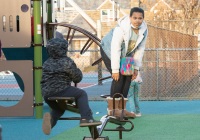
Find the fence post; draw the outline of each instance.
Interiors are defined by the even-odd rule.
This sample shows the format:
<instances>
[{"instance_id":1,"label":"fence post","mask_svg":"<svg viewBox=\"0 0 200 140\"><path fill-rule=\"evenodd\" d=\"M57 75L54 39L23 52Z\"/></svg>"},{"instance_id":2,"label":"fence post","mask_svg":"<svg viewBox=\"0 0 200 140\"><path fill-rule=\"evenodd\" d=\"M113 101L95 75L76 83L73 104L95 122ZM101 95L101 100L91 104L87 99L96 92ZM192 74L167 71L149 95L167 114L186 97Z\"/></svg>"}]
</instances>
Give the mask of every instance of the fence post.
<instances>
[{"instance_id":1,"label":"fence post","mask_svg":"<svg viewBox=\"0 0 200 140\"><path fill-rule=\"evenodd\" d=\"M158 88L159 84L158 86L159 82L158 79L159 81L159 58L160 60L159 55L159 51L160 50L156 49L156 63L157 61L156 70L156 88L157 96L157 100L159 100L159 86Z\"/></svg>"},{"instance_id":2,"label":"fence post","mask_svg":"<svg viewBox=\"0 0 200 140\"><path fill-rule=\"evenodd\" d=\"M0 140L2 140L2 126L0 124Z\"/></svg>"},{"instance_id":3,"label":"fence post","mask_svg":"<svg viewBox=\"0 0 200 140\"><path fill-rule=\"evenodd\" d=\"M98 65L98 85L102 85L102 81L99 81L100 78L101 80L102 76L102 63L101 61ZM100 20L97 20L97 36L100 40L102 35L101 32L101 24Z\"/></svg>"},{"instance_id":4,"label":"fence post","mask_svg":"<svg viewBox=\"0 0 200 140\"><path fill-rule=\"evenodd\" d=\"M98 85L102 85L102 80L99 81L100 78L101 80L102 76L102 63L101 61L98 65Z\"/></svg>"}]
</instances>

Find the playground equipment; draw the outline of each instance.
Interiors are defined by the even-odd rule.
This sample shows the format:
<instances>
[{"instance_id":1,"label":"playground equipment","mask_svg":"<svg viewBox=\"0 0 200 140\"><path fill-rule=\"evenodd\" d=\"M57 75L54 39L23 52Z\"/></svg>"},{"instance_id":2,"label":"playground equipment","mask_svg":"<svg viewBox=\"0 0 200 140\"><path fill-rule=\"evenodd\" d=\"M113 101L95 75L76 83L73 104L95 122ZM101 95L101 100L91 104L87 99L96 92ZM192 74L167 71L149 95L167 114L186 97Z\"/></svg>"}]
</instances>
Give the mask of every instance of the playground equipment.
<instances>
[{"instance_id":1,"label":"playground equipment","mask_svg":"<svg viewBox=\"0 0 200 140\"><path fill-rule=\"evenodd\" d=\"M1 117L5 117L12 116L10 117L29 116L33 116L34 108L35 106L35 118L42 118L43 114L43 100L41 95L41 91L40 84L42 72L42 64L48 57L44 47L47 40L54 37L55 29L56 26L60 26L68 28L68 32L66 38L70 45L74 36L75 32L80 32L85 35L88 39L80 53L84 54L93 43L100 47L100 40L97 36L92 34L86 30L76 26L64 23L56 23L53 12L53 0L43 0L41 5L41 0L22 0L15 1L11 0L2 0L0 7L0 16L3 22L0 22L0 28L3 28L0 31L0 43L4 54L7 60L5 61L0 61L0 71L4 71L9 70L13 72L17 82L19 86L24 93L24 95L17 105L9 107L4 107L0 106ZM119 131L119 137L122 138L122 131L131 131L134 127L132 123L126 118L122 116L119 118L112 116L107 116L105 121L102 126L98 131L95 125L88 128L92 137L83 137L84 140L92 138L93 139L101 139L108 140L108 137L101 137L102 131ZM67 98L55 97L53 98L49 98L49 100L56 101L60 106L65 107L62 109L78 112L76 105L73 105L74 99L72 98ZM110 122L120 126L115 129L105 129L106 125ZM61 118L61 120L79 120L81 118L73 117L71 118ZM126 129L123 127L126 123L131 123L131 129ZM32 16L33 23L31 27L31 24L31 17ZM33 13L31 16L31 9L33 9ZM97 64L102 60L94 62ZM31 35L31 28L34 30ZM41 13L41 6L43 11ZM35 103L34 101L33 97L35 97Z\"/></svg>"},{"instance_id":2,"label":"playground equipment","mask_svg":"<svg viewBox=\"0 0 200 140\"><path fill-rule=\"evenodd\" d=\"M49 101L53 101L57 103L58 103L59 106L64 110L73 111L71 112L79 113L78 107L76 106L75 99L72 97L51 97L47 99L51 100ZM88 127L91 135L91 138L95 139L99 138L99 134L97 129L96 126L90 126ZM67 117L63 118L58 119L60 120L79 120L82 118L78 117ZM107 140L109 139L104 139Z\"/></svg>"},{"instance_id":3,"label":"playground equipment","mask_svg":"<svg viewBox=\"0 0 200 140\"><path fill-rule=\"evenodd\" d=\"M2 48L10 48L21 47L19 48L26 47L30 47L31 43L31 19L30 21L31 17L30 11L31 9L30 1L28 0L12 1L14 0L1 0L0 10L1 24L2 22L0 29L1 27L0 35L2 44ZM22 38L23 36L23 40Z\"/></svg>"},{"instance_id":4,"label":"playground equipment","mask_svg":"<svg viewBox=\"0 0 200 140\"><path fill-rule=\"evenodd\" d=\"M124 98L122 94L118 93L117 93L113 95L113 110L116 110L115 109L115 99L120 97L121 99L122 97L122 112L120 117L116 117L115 115L115 111L114 111L113 112L112 116L108 116L108 115L104 118L106 118L99 131L100 136L101 135L103 131L118 131L119 133L119 139L122 139L122 132L124 131L128 132L133 130L134 126L134 125L130 120L129 121L127 117L125 117L124 112ZM108 122L118 125L120 125L116 128L109 129L105 128L107 124L108 123L110 123ZM125 128L124 125L126 124L128 123L130 124L130 128ZM101 95L102 98L106 98L110 96L111 95Z\"/></svg>"},{"instance_id":5,"label":"playground equipment","mask_svg":"<svg viewBox=\"0 0 200 140\"><path fill-rule=\"evenodd\" d=\"M115 97L116 99L119 95L122 99L122 113L120 117L115 117L115 113L114 111L112 116L106 116L104 121L101 126L100 129L97 129L97 126L92 126L88 127L91 135L91 137L84 137L83 140L95 139L98 140L109 140L108 136L104 137L100 135L104 132L102 131L118 131L119 133L119 139L122 139L122 132L124 131L129 132L127 131L132 131L134 127L133 123L125 117L124 116L124 98L122 94L116 93L113 97L113 110L115 110ZM78 107L76 106L75 99L72 97L49 97L48 100L55 102L64 110L73 111L71 112L79 113ZM58 120L80 120L80 117L66 117L65 118L61 118ZM106 126L108 123L112 123L118 125L118 127L110 129L106 128ZM130 124L130 128L125 128L124 125L126 124L128 123ZM101 96L104 98L108 96L109 95L104 95L106 96Z\"/></svg>"},{"instance_id":6,"label":"playground equipment","mask_svg":"<svg viewBox=\"0 0 200 140\"><path fill-rule=\"evenodd\" d=\"M100 46L100 40L96 36L85 30L75 26L67 24L61 23L56 23L54 13L54 1L52 0L20 0L16 1L8 0L2 0L0 7L0 15L2 22L0 22L0 29L1 27L0 34L1 47L6 58L6 61L0 61L0 71L5 71L9 70L12 71L18 84L24 95L17 105L10 107L4 107L0 106L1 116L12 116L10 117L18 116L15 111L11 111L13 107L14 109L23 107L24 112L19 116L33 116L33 111L35 106L35 118L42 118L43 110L42 106L43 104L43 99L41 95L41 91L40 84L42 72L42 64L48 57L45 47L46 41L47 40L54 37L55 27L62 26L68 28L68 33L66 39L71 44L75 32L80 32L84 34L88 39L81 52L82 55L90 46L93 42ZM29 71L29 75L24 76L24 71ZM35 102L33 104L33 94L35 98ZM29 78L28 83L24 77ZM23 102L23 100L29 101L31 102ZM26 109L28 112L25 113ZM13 113L6 113L11 112ZM25 64L28 63L28 65Z\"/></svg>"},{"instance_id":7,"label":"playground equipment","mask_svg":"<svg viewBox=\"0 0 200 140\"><path fill-rule=\"evenodd\" d=\"M30 3L30 1L26 0L17 1L7 0L2 0L1 3L0 8L1 10L0 15L1 19L0 26L1 30L0 31L1 48L18 48L16 47L25 48L30 47L31 43L31 28L30 23L31 25L30 16L31 18L30 12L31 8ZM33 79L32 72L33 66L32 61L27 60L25 59L26 60L14 61L0 61L0 71L5 71L9 70L13 72L17 76L19 75L23 80L22 84L27 88L24 91L24 95L20 102L17 105L9 107L0 107L0 112L2 112L0 116L33 116Z\"/></svg>"},{"instance_id":8,"label":"playground equipment","mask_svg":"<svg viewBox=\"0 0 200 140\"><path fill-rule=\"evenodd\" d=\"M32 109L33 103L33 94L30 93L33 93L33 85L32 68L32 61L26 60L23 61L0 61L0 71L4 71L9 70L14 72L18 74L23 80L24 86L26 87L24 91L24 95L20 102L17 105L9 107L0 107L1 116L3 117L12 116L33 116L33 107ZM23 66L25 65L26 67Z\"/></svg>"}]
</instances>

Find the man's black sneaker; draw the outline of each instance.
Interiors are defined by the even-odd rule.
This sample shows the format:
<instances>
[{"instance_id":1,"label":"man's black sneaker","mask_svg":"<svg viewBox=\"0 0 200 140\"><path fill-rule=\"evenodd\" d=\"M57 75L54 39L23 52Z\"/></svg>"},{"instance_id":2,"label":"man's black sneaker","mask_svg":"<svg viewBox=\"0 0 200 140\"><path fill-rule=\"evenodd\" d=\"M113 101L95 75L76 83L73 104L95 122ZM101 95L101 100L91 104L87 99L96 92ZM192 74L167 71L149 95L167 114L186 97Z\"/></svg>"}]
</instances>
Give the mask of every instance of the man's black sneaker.
<instances>
[{"instance_id":1,"label":"man's black sneaker","mask_svg":"<svg viewBox=\"0 0 200 140\"><path fill-rule=\"evenodd\" d=\"M80 127L94 126L97 126L102 124L101 121L97 121L92 119L89 120L85 119L81 119L80 122Z\"/></svg>"}]
</instances>

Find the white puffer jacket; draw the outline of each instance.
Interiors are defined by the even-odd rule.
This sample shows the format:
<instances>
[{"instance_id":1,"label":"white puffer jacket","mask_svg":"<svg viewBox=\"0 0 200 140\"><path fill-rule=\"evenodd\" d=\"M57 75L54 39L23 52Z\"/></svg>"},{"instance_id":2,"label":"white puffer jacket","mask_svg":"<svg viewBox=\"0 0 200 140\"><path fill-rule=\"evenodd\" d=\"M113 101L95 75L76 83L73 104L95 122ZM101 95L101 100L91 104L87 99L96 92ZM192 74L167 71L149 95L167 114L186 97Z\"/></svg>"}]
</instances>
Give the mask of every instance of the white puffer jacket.
<instances>
[{"instance_id":1,"label":"white puffer jacket","mask_svg":"<svg viewBox=\"0 0 200 140\"><path fill-rule=\"evenodd\" d=\"M119 72L120 64L120 58L125 56L121 56L121 54L123 55L122 51L122 47L121 47L124 40L125 46L125 54L127 53L128 45L131 35L131 25L130 18L128 15L118 20L118 26L114 28L113 37L111 43L111 65L112 73L117 73ZM135 50L136 48L134 55L135 69L139 70L139 69L142 65L142 60L145 48L146 41L148 33L148 31L146 23L143 21L142 25L140 26L138 39L137 40Z\"/></svg>"}]
</instances>

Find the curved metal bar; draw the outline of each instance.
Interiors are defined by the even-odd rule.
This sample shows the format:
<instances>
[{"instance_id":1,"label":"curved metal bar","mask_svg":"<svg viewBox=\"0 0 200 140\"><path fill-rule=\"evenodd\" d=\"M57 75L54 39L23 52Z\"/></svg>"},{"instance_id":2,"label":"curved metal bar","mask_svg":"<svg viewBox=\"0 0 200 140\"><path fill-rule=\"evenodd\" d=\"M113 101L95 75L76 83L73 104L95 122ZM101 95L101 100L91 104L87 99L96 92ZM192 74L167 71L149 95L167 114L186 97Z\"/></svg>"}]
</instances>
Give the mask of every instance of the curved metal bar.
<instances>
[{"instance_id":1,"label":"curved metal bar","mask_svg":"<svg viewBox=\"0 0 200 140\"><path fill-rule=\"evenodd\" d=\"M93 40L93 42L95 42L100 48L101 44L100 43L101 41L97 36L91 33L86 30L81 28L74 25L72 25L64 23L48 23L48 25L57 26L59 26L68 27L69 29L67 37L67 41L70 34L71 28L75 30L80 32L89 38ZM86 48L82 48L81 52L83 52L88 51L86 50L90 47L89 46Z\"/></svg>"},{"instance_id":2,"label":"curved metal bar","mask_svg":"<svg viewBox=\"0 0 200 140\"><path fill-rule=\"evenodd\" d=\"M100 128L98 132L99 132L99 136L100 135L104 132L102 131L118 131L119 133L119 138L122 139L122 132L125 131L132 131L134 127L134 124L126 118L127 119L125 119L121 121L119 118L111 116L107 116L102 124L102 126ZM112 123L117 124L115 125L120 125L116 128L105 128L106 126L109 122ZM129 128L124 128L123 125L127 124L125 123L130 123L131 125L131 127Z\"/></svg>"},{"instance_id":3,"label":"curved metal bar","mask_svg":"<svg viewBox=\"0 0 200 140\"><path fill-rule=\"evenodd\" d=\"M103 60L102 57L100 58L93 63L92 62L92 66L94 66L101 62Z\"/></svg>"},{"instance_id":4,"label":"curved metal bar","mask_svg":"<svg viewBox=\"0 0 200 140\"><path fill-rule=\"evenodd\" d=\"M58 26L70 27L77 30L78 31L82 33L86 36L90 38L100 47L101 46L100 43L100 39L96 39L98 38L94 35L90 33L84 29L81 28L73 25L65 24L58 24Z\"/></svg>"},{"instance_id":5,"label":"curved metal bar","mask_svg":"<svg viewBox=\"0 0 200 140\"><path fill-rule=\"evenodd\" d=\"M66 26L67 24L67 27L73 27L78 28L82 30L88 34L94 37L97 41L101 42L101 40L95 35L86 30L74 25L68 24L65 23Z\"/></svg>"},{"instance_id":6,"label":"curved metal bar","mask_svg":"<svg viewBox=\"0 0 200 140\"><path fill-rule=\"evenodd\" d=\"M109 77L100 78L99 81L101 81L111 78L113 76L107 76Z\"/></svg>"},{"instance_id":7,"label":"curved metal bar","mask_svg":"<svg viewBox=\"0 0 200 140\"><path fill-rule=\"evenodd\" d=\"M73 30L72 36L70 37L69 46L72 42L72 40L74 36L76 30Z\"/></svg>"},{"instance_id":8,"label":"curved metal bar","mask_svg":"<svg viewBox=\"0 0 200 140\"><path fill-rule=\"evenodd\" d=\"M82 33L86 36L93 39L95 43L99 46L100 46L100 41L101 41L98 37L84 29L81 28L77 26L64 23L49 23L49 25L57 26L61 26L65 27L72 28Z\"/></svg>"},{"instance_id":9,"label":"curved metal bar","mask_svg":"<svg viewBox=\"0 0 200 140\"><path fill-rule=\"evenodd\" d=\"M102 127L100 133L101 135L102 131L118 131L119 133L119 138L122 139L122 132L124 131L129 132L127 131L132 131L134 127L134 125L131 121L127 120L120 121L120 120L112 118L113 119L109 118L111 119L108 119L106 123L103 127L103 129ZM106 125L108 121L112 123L114 123L120 126L116 127L118 128L112 129L105 129L105 125ZM125 123L130 123L131 125L131 127L129 128L124 128L123 125L127 124Z\"/></svg>"},{"instance_id":10,"label":"curved metal bar","mask_svg":"<svg viewBox=\"0 0 200 140\"><path fill-rule=\"evenodd\" d=\"M85 53L89 48L93 42L92 40L88 46L87 44L87 46L84 50L84 52L83 50L81 54Z\"/></svg>"},{"instance_id":11,"label":"curved metal bar","mask_svg":"<svg viewBox=\"0 0 200 140\"><path fill-rule=\"evenodd\" d=\"M104 131L126 131L127 133L128 131L132 131L134 129L134 124L131 121L128 120L124 121L125 123L130 123L131 124L131 127L128 129L128 128L125 128L123 127L123 129L120 130L119 129L104 129ZM123 121L122 122L123 122Z\"/></svg>"},{"instance_id":12,"label":"curved metal bar","mask_svg":"<svg viewBox=\"0 0 200 140\"><path fill-rule=\"evenodd\" d=\"M80 52L80 54L81 54L85 53L86 49L85 50L86 46L88 49L89 47L87 47L88 43L91 41L91 38L89 38L84 46ZM93 43L93 42L92 41L92 43Z\"/></svg>"},{"instance_id":13,"label":"curved metal bar","mask_svg":"<svg viewBox=\"0 0 200 140\"><path fill-rule=\"evenodd\" d=\"M68 41L71 30L71 28L69 28L66 40Z\"/></svg>"}]
</instances>

